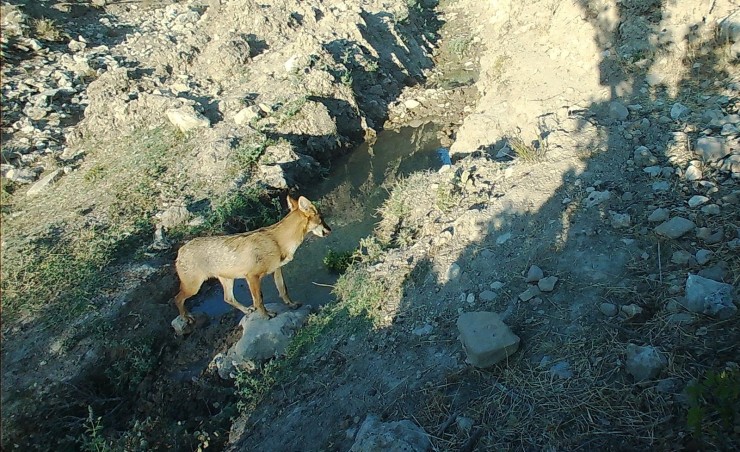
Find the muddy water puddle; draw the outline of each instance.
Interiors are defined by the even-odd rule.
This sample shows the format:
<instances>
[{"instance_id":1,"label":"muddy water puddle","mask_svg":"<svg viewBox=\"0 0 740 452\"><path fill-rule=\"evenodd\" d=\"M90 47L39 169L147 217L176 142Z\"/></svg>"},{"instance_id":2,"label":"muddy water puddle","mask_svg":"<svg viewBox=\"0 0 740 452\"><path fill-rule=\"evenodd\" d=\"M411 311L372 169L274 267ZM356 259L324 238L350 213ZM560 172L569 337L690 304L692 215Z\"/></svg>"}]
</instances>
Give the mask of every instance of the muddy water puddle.
<instances>
[{"instance_id":1,"label":"muddy water puddle","mask_svg":"<svg viewBox=\"0 0 740 452\"><path fill-rule=\"evenodd\" d=\"M314 186L304 185L296 193L306 196L320 207L326 221L332 229L330 237L322 238L309 235L296 252L294 260L282 268L289 294L294 301L317 307L332 301L331 286L338 278L323 265L323 259L330 250L337 252L353 251L361 239L371 234L377 220L376 211L388 195L388 190L398 179L420 170L430 169L435 170L442 166L438 152L440 145L437 134L440 127L432 122L416 127L410 127L380 132L374 144L364 143L348 154L336 160L327 178L319 181ZM189 303L193 312L205 313L213 319L235 310L223 301L223 290L218 282L204 285L202 291ZM262 280L262 290L265 303L281 302L271 274ZM235 282L234 293L238 301L246 306L252 306L251 296L245 280L241 279Z\"/></svg>"}]
</instances>

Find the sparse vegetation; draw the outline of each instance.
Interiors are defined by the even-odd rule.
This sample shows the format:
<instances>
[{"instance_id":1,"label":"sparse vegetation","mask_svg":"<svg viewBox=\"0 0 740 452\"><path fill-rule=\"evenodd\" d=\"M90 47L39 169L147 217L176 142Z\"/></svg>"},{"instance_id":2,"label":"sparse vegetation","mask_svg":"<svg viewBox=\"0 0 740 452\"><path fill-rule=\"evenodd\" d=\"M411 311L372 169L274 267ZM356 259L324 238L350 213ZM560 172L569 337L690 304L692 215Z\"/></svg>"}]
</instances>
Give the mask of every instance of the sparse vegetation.
<instances>
[{"instance_id":1,"label":"sparse vegetation","mask_svg":"<svg viewBox=\"0 0 740 452\"><path fill-rule=\"evenodd\" d=\"M40 39L47 41L54 42L61 41L63 37L63 33L58 26L52 19L45 18L41 18L33 21L35 35Z\"/></svg>"},{"instance_id":2,"label":"sparse vegetation","mask_svg":"<svg viewBox=\"0 0 740 452\"><path fill-rule=\"evenodd\" d=\"M508 143L513 152L518 158L527 163L534 163L542 161L546 158L547 150L547 143L543 140L534 140L528 144L522 136L520 131L510 134L507 138Z\"/></svg>"},{"instance_id":3,"label":"sparse vegetation","mask_svg":"<svg viewBox=\"0 0 740 452\"><path fill-rule=\"evenodd\" d=\"M89 452L107 452L112 450L111 444L105 438L102 433L103 428L101 423L102 417L95 417L92 407L88 406L88 417L84 424L85 432L77 439L82 451Z\"/></svg>"},{"instance_id":4,"label":"sparse vegetation","mask_svg":"<svg viewBox=\"0 0 740 452\"><path fill-rule=\"evenodd\" d=\"M324 265L332 272L338 274L344 273L354 260L354 252L350 251L340 252L330 249L327 253L323 260Z\"/></svg>"},{"instance_id":5,"label":"sparse vegetation","mask_svg":"<svg viewBox=\"0 0 740 452\"><path fill-rule=\"evenodd\" d=\"M688 386L689 405L686 421L694 436L716 445L723 449L725 435L732 435L737 427L737 421L740 421L740 370L735 363L734 367L729 367L720 371L709 371L699 380Z\"/></svg>"}]
</instances>

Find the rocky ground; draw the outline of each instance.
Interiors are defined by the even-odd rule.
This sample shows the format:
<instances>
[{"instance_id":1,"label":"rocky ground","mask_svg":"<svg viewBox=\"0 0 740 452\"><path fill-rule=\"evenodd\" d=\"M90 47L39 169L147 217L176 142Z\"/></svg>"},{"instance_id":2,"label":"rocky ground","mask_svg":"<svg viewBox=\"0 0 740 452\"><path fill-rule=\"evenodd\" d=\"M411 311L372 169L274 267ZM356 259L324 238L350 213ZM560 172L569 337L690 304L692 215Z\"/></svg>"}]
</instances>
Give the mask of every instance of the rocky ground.
<instances>
[{"instance_id":1,"label":"rocky ground","mask_svg":"<svg viewBox=\"0 0 740 452\"><path fill-rule=\"evenodd\" d=\"M595 449L618 450L734 449L740 438L737 291L740 279L739 8L733 0L705 2L595 1L588 2L366 1L253 2L244 1L2 2L3 346L3 447L112 449L353 450ZM442 145L449 146L453 165L413 175L392 187L373 237L363 240L355 262L335 285L336 302L307 318L282 358L254 364L246 371L224 372L215 356L229 356L242 333L229 314L176 338L169 326L176 281L170 265L178 242L198 234L231 232L275 220L267 198L287 189L300 189L330 168L333 158L380 130L432 120L440 124ZM499 345L480 335L494 324L507 333Z\"/></svg>"}]
</instances>

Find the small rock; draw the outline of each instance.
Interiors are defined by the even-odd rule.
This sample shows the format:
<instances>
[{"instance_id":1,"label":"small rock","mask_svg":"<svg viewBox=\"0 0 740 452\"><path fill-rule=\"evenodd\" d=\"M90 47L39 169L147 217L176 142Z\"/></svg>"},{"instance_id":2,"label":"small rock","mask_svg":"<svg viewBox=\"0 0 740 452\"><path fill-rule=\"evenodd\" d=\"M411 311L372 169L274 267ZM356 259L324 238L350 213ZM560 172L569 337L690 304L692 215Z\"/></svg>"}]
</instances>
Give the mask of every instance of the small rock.
<instances>
[{"instance_id":1,"label":"small rock","mask_svg":"<svg viewBox=\"0 0 740 452\"><path fill-rule=\"evenodd\" d=\"M609 317L613 317L617 315L618 311L618 307L615 304L603 302L604 303L600 303L599 307L599 311L604 315Z\"/></svg>"},{"instance_id":2,"label":"small rock","mask_svg":"<svg viewBox=\"0 0 740 452\"><path fill-rule=\"evenodd\" d=\"M671 262L680 265L686 265L693 256L686 251L682 250L677 250L679 251L674 252L671 259Z\"/></svg>"},{"instance_id":3,"label":"small rock","mask_svg":"<svg viewBox=\"0 0 740 452\"><path fill-rule=\"evenodd\" d=\"M740 131L736 125L732 124L724 124L722 127L720 134L723 136L736 135L740 132Z\"/></svg>"},{"instance_id":4,"label":"small rock","mask_svg":"<svg viewBox=\"0 0 740 452\"><path fill-rule=\"evenodd\" d=\"M561 361L552 366L549 370L551 374L561 379L569 379L573 377L573 373L570 368L570 364L566 361Z\"/></svg>"},{"instance_id":5,"label":"small rock","mask_svg":"<svg viewBox=\"0 0 740 452\"><path fill-rule=\"evenodd\" d=\"M240 126L242 125L249 124L252 120L257 119L261 117L262 112L259 107L255 106L250 106L242 109L234 115L234 120L235 124Z\"/></svg>"},{"instance_id":6,"label":"small rock","mask_svg":"<svg viewBox=\"0 0 740 452\"><path fill-rule=\"evenodd\" d=\"M699 276L719 282L724 282L726 278L728 272L728 268L727 264L723 261L719 261L718 263L710 267L701 270L698 273Z\"/></svg>"},{"instance_id":7,"label":"small rock","mask_svg":"<svg viewBox=\"0 0 740 452\"><path fill-rule=\"evenodd\" d=\"M585 207L590 208L603 203L609 200L611 195L609 191L601 191L603 192L595 191L591 191L585 201Z\"/></svg>"},{"instance_id":8,"label":"small rock","mask_svg":"<svg viewBox=\"0 0 740 452\"><path fill-rule=\"evenodd\" d=\"M635 304L630 304L621 307L620 312L627 320L631 319L643 313L643 309L641 307Z\"/></svg>"},{"instance_id":9,"label":"small rock","mask_svg":"<svg viewBox=\"0 0 740 452\"><path fill-rule=\"evenodd\" d=\"M410 110L417 108L421 105L417 100L413 99L409 99L404 102L405 107Z\"/></svg>"},{"instance_id":10,"label":"small rock","mask_svg":"<svg viewBox=\"0 0 740 452\"><path fill-rule=\"evenodd\" d=\"M688 201L688 203L689 207L694 208L704 204L709 201L709 198L705 196L699 195L693 195Z\"/></svg>"},{"instance_id":11,"label":"small rock","mask_svg":"<svg viewBox=\"0 0 740 452\"><path fill-rule=\"evenodd\" d=\"M473 419L461 416L457 416L456 421L456 423L459 429L464 432L469 432L472 428L474 424L474 423Z\"/></svg>"},{"instance_id":12,"label":"small rock","mask_svg":"<svg viewBox=\"0 0 740 452\"><path fill-rule=\"evenodd\" d=\"M200 113L196 112L192 106L185 106L175 109L171 109L167 110L166 114L171 123L185 133L198 128L205 128L210 127L210 121Z\"/></svg>"},{"instance_id":13,"label":"small rock","mask_svg":"<svg viewBox=\"0 0 740 452\"><path fill-rule=\"evenodd\" d=\"M689 108L684 105L680 103L675 103L672 107L670 113L671 118L675 121L689 114Z\"/></svg>"},{"instance_id":14,"label":"small rock","mask_svg":"<svg viewBox=\"0 0 740 452\"><path fill-rule=\"evenodd\" d=\"M178 315L175 319L172 320L171 325L175 331L178 336L186 335L191 333L193 329L193 325L188 323L185 319Z\"/></svg>"},{"instance_id":15,"label":"small rock","mask_svg":"<svg viewBox=\"0 0 740 452\"><path fill-rule=\"evenodd\" d=\"M664 355L655 348L651 346L638 346L630 343L627 347L627 353L625 365L627 372L633 376L636 381L643 381L653 379L658 376L662 369L667 366L667 360Z\"/></svg>"},{"instance_id":16,"label":"small rock","mask_svg":"<svg viewBox=\"0 0 740 452\"><path fill-rule=\"evenodd\" d=\"M461 273L461 269L460 266L456 263L452 263L448 269L447 272L447 279L451 281L458 279Z\"/></svg>"},{"instance_id":17,"label":"small rock","mask_svg":"<svg viewBox=\"0 0 740 452\"><path fill-rule=\"evenodd\" d=\"M540 280L540 279L544 277L544 273L542 269L536 265L532 265L529 269L527 275L525 279L525 282L536 282Z\"/></svg>"},{"instance_id":18,"label":"small rock","mask_svg":"<svg viewBox=\"0 0 740 452\"><path fill-rule=\"evenodd\" d=\"M686 170L683 177L687 181L694 181L701 180L703 176L702 171L699 167L694 165L690 165Z\"/></svg>"},{"instance_id":19,"label":"small rock","mask_svg":"<svg viewBox=\"0 0 740 452\"><path fill-rule=\"evenodd\" d=\"M702 249L696 252L696 260L699 265L704 265L710 261L714 253L712 251L704 249Z\"/></svg>"},{"instance_id":20,"label":"small rock","mask_svg":"<svg viewBox=\"0 0 740 452\"><path fill-rule=\"evenodd\" d=\"M519 299L522 301L528 301L535 297L536 297L541 294L541 293L538 287L534 285L529 285L529 287L525 291L520 294L519 295Z\"/></svg>"},{"instance_id":21,"label":"small rock","mask_svg":"<svg viewBox=\"0 0 740 452\"><path fill-rule=\"evenodd\" d=\"M510 231L499 236L496 240L496 244L498 245L502 245L504 244L511 238L512 234Z\"/></svg>"},{"instance_id":22,"label":"small rock","mask_svg":"<svg viewBox=\"0 0 740 452\"><path fill-rule=\"evenodd\" d=\"M694 323L694 315L687 313L684 312L680 313L673 313L667 316L666 319L667 323L674 325L689 325Z\"/></svg>"},{"instance_id":23,"label":"small rock","mask_svg":"<svg viewBox=\"0 0 740 452\"><path fill-rule=\"evenodd\" d=\"M648 166L643 169L643 173L644 172L648 174L652 177L656 177L661 174L662 168L659 166Z\"/></svg>"},{"instance_id":24,"label":"small rock","mask_svg":"<svg viewBox=\"0 0 740 452\"><path fill-rule=\"evenodd\" d=\"M724 234L723 229L712 230L711 228L702 227L704 228L698 228L696 232L696 236L707 244L716 244L721 242L724 238Z\"/></svg>"},{"instance_id":25,"label":"small rock","mask_svg":"<svg viewBox=\"0 0 740 452\"><path fill-rule=\"evenodd\" d=\"M459 337L467 356L467 362L479 368L489 367L505 359L518 350L520 340L500 318L498 314L491 312L470 312L461 314L457 321L457 326L460 333Z\"/></svg>"},{"instance_id":26,"label":"small rock","mask_svg":"<svg viewBox=\"0 0 740 452\"><path fill-rule=\"evenodd\" d=\"M58 169L53 171L49 174L45 176L29 188L29 189L26 193L27 196L32 197L38 195L45 190L52 184L62 177L64 170Z\"/></svg>"},{"instance_id":27,"label":"small rock","mask_svg":"<svg viewBox=\"0 0 740 452\"><path fill-rule=\"evenodd\" d=\"M168 229L178 226L187 222L190 216L189 210L183 205L175 205L168 208L164 211L158 214L160 224L165 228Z\"/></svg>"},{"instance_id":28,"label":"small rock","mask_svg":"<svg viewBox=\"0 0 740 452\"><path fill-rule=\"evenodd\" d=\"M717 215L719 215L721 211L719 206L716 204L709 204L702 207L701 210L702 213L708 216Z\"/></svg>"},{"instance_id":29,"label":"small rock","mask_svg":"<svg viewBox=\"0 0 740 452\"><path fill-rule=\"evenodd\" d=\"M695 224L692 221L682 217L674 217L669 220L656 227L654 230L658 235L664 236L673 239L677 239L695 228Z\"/></svg>"},{"instance_id":30,"label":"small rock","mask_svg":"<svg viewBox=\"0 0 740 452\"><path fill-rule=\"evenodd\" d=\"M649 167L656 164L658 161L657 159L647 147L643 146L640 146L635 149L633 159L636 165L643 167Z\"/></svg>"},{"instance_id":31,"label":"small rock","mask_svg":"<svg viewBox=\"0 0 740 452\"><path fill-rule=\"evenodd\" d=\"M468 295L467 293L466 302L469 304L474 304L475 302L475 296L473 293L469 293Z\"/></svg>"},{"instance_id":32,"label":"small rock","mask_svg":"<svg viewBox=\"0 0 740 452\"><path fill-rule=\"evenodd\" d=\"M662 222L666 221L669 217L669 210L665 208L656 208L648 217L648 222Z\"/></svg>"},{"instance_id":33,"label":"small rock","mask_svg":"<svg viewBox=\"0 0 740 452\"><path fill-rule=\"evenodd\" d=\"M543 292L549 292L553 291L554 287L558 280L558 278L554 276L551 276L540 279L538 282L538 288Z\"/></svg>"},{"instance_id":34,"label":"small rock","mask_svg":"<svg viewBox=\"0 0 740 452\"><path fill-rule=\"evenodd\" d=\"M400 421L388 422L381 422L376 416L368 415L358 430L354 443L350 448L350 452L376 452L380 451L403 452L425 452L431 450L432 444L426 432L410 420L405 419Z\"/></svg>"},{"instance_id":35,"label":"small rock","mask_svg":"<svg viewBox=\"0 0 740 452\"><path fill-rule=\"evenodd\" d=\"M697 141L693 151L705 161L711 162L719 160L723 158L731 153L731 149L725 138L715 137L700 137Z\"/></svg>"},{"instance_id":36,"label":"small rock","mask_svg":"<svg viewBox=\"0 0 740 452\"><path fill-rule=\"evenodd\" d=\"M490 284L490 288L494 290L498 290L502 289L505 285L503 282L499 281L494 281L494 282Z\"/></svg>"},{"instance_id":37,"label":"small rock","mask_svg":"<svg viewBox=\"0 0 740 452\"><path fill-rule=\"evenodd\" d=\"M631 219L629 213L621 214L613 211L609 211L610 217L611 226L616 229L628 228L631 223Z\"/></svg>"},{"instance_id":38,"label":"small rock","mask_svg":"<svg viewBox=\"0 0 740 452\"><path fill-rule=\"evenodd\" d=\"M719 282L697 275L689 274L686 284L686 290L687 308L692 312L702 313L711 315L721 320L725 320L735 315L738 309L733 302L731 285Z\"/></svg>"},{"instance_id":39,"label":"small rock","mask_svg":"<svg viewBox=\"0 0 740 452\"><path fill-rule=\"evenodd\" d=\"M479 298L484 302L490 302L494 301L497 297L497 294L494 292L489 290L485 290L479 294Z\"/></svg>"},{"instance_id":40,"label":"small rock","mask_svg":"<svg viewBox=\"0 0 740 452\"><path fill-rule=\"evenodd\" d=\"M424 326L416 328L412 330L412 334L419 336L422 336L430 334L433 330L433 329L432 325L428 324L424 325Z\"/></svg>"},{"instance_id":41,"label":"small rock","mask_svg":"<svg viewBox=\"0 0 740 452\"><path fill-rule=\"evenodd\" d=\"M665 192L670 190L670 182L666 181L657 181L652 184L652 190L658 192Z\"/></svg>"},{"instance_id":42,"label":"small rock","mask_svg":"<svg viewBox=\"0 0 740 452\"><path fill-rule=\"evenodd\" d=\"M37 173L26 168L11 168L4 175L7 179L20 184L29 184L33 182L37 179Z\"/></svg>"},{"instance_id":43,"label":"small rock","mask_svg":"<svg viewBox=\"0 0 740 452\"><path fill-rule=\"evenodd\" d=\"M616 101L612 101L609 105L609 113L610 117L619 121L625 121L629 115L629 111L625 105L620 102Z\"/></svg>"}]
</instances>

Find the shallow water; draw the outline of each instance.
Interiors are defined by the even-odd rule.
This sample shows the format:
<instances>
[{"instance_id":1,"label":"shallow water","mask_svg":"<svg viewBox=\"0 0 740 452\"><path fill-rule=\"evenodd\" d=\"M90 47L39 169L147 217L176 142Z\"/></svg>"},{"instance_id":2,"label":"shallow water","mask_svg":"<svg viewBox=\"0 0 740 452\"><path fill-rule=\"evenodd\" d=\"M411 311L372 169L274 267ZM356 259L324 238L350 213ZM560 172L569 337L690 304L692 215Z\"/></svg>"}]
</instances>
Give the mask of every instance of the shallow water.
<instances>
[{"instance_id":1,"label":"shallow water","mask_svg":"<svg viewBox=\"0 0 740 452\"><path fill-rule=\"evenodd\" d=\"M355 250L360 239L371 234L377 219L375 215L377 209L388 196L388 190L398 178L426 169L437 169L442 165L437 152L440 145L436 135L439 127L431 122L415 128L406 127L396 131L384 131L378 134L376 142L371 145L364 143L348 154L336 160L327 178L312 186L302 187L299 192L320 206L326 222L332 229L332 235L323 239L310 234L296 252L294 260L283 267L283 274L291 300L317 307L334 300L330 287L338 277L329 272L323 264L323 259L329 250L340 252ZM194 300L188 302L192 311L205 313L210 317L218 317L235 309L223 301L223 290L217 282L208 288L206 284ZM262 280L263 299L265 303L281 302L271 275ZM237 299L246 306L251 306L251 298L245 279L236 280L234 292Z\"/></svg>"}]
</instances>

